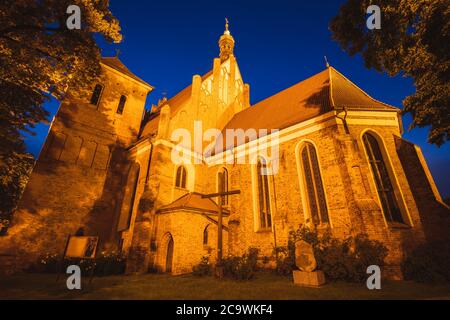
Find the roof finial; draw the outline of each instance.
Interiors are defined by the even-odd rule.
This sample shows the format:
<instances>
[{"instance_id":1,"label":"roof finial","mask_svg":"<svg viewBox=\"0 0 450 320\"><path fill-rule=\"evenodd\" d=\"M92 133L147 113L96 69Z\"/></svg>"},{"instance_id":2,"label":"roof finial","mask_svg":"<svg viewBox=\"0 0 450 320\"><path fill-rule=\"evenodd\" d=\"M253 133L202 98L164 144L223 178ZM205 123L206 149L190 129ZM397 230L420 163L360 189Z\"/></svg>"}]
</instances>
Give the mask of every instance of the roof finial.
<instances>
[{"instance_id":1,"label":"roof finial","mask_svg":"<svg viewBox=\"0 0 450 320\"><path fill-rule=\"evenodd\" d=\"M116 51L116 58L118 58L121 52L120 48L117 48Z\"/></svg>"},{"instance_id":2,"label":"roof finial","mask_svg":"<svg viewBox=\"0 0 450 320\"><path fill-rule=\"evenodd\" d=\"M227 17L226 16L225 21L226 21L224 35L230 35L229 26L229 21Z\"/></svg>"},{"instance_id":3,"label":"roof finial","mask_svg":"<svg viewBox=\"0 0 450 320\"><path fill-rule=\"evenodd\" d=\"M329 68L330 66L329 62L328 61L326 56L324 56L325 61L326 63L326 67Z\"/></svg>"}]
</instances>

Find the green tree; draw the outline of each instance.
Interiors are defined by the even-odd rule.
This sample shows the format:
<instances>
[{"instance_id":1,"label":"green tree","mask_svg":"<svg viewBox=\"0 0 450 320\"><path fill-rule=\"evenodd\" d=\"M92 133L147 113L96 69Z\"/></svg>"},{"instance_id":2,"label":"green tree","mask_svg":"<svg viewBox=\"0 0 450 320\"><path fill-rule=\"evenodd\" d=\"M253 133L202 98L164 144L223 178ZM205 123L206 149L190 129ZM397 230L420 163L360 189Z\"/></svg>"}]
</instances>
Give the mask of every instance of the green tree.
<instances>
[{"instance_id":1,"label":"green tree","mask_svg":"<svg viewBox=\"0 0 450 320\"><path fill-rule=\"evenodd\" d=\"M413 79L417 91L403 101L404 112L412 114L413 122L410 128L419 127L430 127L429 136L429 142L440 145L448 141L450 129L450 92L449 71L450 63L448 45L450 41L450 4L448 0L349 0L340 7L339 14L330 22L330 29L334 38L346 52L352 55L361 53L367 67L386 73L392 76L400 74ZM367 9L371 5L378 5L381 10L381 29L370 30L366 27Z\"/></svg>"},{"instance_id":2,"label":"green tree","mask_svg":"<svg viewBox=\"0 0 450 320\"><path fill-rule=\"evenodd\" d=\"M62 100L67 88L71 87L76 92L88 87L99 76L101 54L94 38L96 34L102 36L109 42L120 42L122 38L118 20L110 13L108 0L1 0L0 5L0 160L4 160L16 153L24 153L24 146L22 132L32 132L35 124L47 120L48 114L43 105L52 96ZM81 10L81 30L68 30L66 22L71 15L66 13L69 5L78 5Z\"/></svg>"}]
</instances>

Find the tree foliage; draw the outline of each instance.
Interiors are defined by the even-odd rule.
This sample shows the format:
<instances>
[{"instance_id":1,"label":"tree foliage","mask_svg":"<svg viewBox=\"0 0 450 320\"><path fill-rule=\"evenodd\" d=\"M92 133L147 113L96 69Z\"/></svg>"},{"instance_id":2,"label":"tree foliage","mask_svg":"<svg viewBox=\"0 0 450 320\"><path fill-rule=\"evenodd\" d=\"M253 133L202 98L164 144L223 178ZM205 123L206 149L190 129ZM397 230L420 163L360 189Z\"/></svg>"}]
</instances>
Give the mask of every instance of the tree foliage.
<instances>
[{"instance_id":1,"label":"tree foliage","mask_svg":"<svg viewBox=\"0 0 450 320\"><path fill-rule=\"evenodd\" d=\"M450 97L449 71L450 63L448 45L450 41L450 0L349 0L341 6L337 16L331 21L330 26L334 39L340 44L343 49L351 55L361 53L367 67L386 72L392 76L399 74L413 78L416 92L404 100L404 112L411 114L413 119L411 129L415 127L430 127L429 142L440 145L448 141L450 129ZM366 27L367 9L370 5L378 5L381 9L381 30L370 30Z\"/></svg>"},{"instance_id":2,"label":"tree foliage","mask_svg":"<svg viewBox=\"0 0 450 320\"><path fill-rule=\"evenodd\" d=\"M8 227L12 213L15 209L28 181L28 179L34 164L34 157L28 154L16 154L14 153L8 157L0 160L0 204L1 202L0 211L0 235Z\"/></svg>"},{"instance_id":3,"label":"tree foliage","mask_svg":"<svg viewBox=\"0 0 450 320\"><path fill-rule=\"evenodd\" d=\"M89 86L100 73L100 51L94 39L95 34L102 35L108 42L120 42L122 38L118 20L110 13L108 0L1 0L0 6L0 159L10 156L14 152L24 152L24 145L21 133L25 131L31 132L35 124L46 120L48 113L43 106L52 95L58 99L62 99L67 88L71 87L75 92ZM69 30L65 24L70 15L66 13L68 5L78 5L81 10L81 30Z\"/></svg>"}]
</instances>

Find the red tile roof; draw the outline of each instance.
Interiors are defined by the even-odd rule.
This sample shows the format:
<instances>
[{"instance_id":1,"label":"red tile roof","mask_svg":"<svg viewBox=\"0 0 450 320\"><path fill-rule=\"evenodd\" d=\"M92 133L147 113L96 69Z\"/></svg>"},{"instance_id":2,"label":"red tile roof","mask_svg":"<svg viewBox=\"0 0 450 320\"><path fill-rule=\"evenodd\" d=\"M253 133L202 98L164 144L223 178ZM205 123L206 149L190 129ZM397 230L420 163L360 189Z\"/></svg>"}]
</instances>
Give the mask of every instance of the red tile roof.
<instances>
[{"instance_id":1,"label":"red tile roof","mask_svg":"<svg viewBox=\"0 0 450 320\"><path fill-rule=\"evenodd\" d=\"M193 192L195 193L189 193L181 197L170 204L162 207L157 212L164 212L184 210L193 211L200 211L204 213L218 213L218 206L212 199L208 198L202 198L202 194ZM228 211L224 210L224 213L228 214Z\"/></svg>"},{"instance_id":2,"label":"red tile roof","mask_svg":"<svg viewBox=\"0 0 450 320\"><path fill-rule=\"evenodd\" d=\"M226 125L225 129L247 129L252 128L257 129L283 129L298 123L311 119L334 109L350 108L355 108L367 110L393 110L397 111L398 109L378 101L372 98L335 69L331 67L301 82L270 97L235 115L230 122Z\"/></svg>"}]
</instances>

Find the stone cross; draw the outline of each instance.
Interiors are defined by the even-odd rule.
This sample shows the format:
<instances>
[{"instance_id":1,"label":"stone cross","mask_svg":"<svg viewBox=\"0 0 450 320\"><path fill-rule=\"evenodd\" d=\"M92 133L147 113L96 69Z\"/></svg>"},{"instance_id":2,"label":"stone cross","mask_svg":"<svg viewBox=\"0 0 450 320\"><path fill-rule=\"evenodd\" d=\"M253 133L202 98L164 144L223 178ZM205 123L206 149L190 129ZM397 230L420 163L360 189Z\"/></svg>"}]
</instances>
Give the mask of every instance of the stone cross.
<instances>
[{"instance_id":1,"label":"stone cross","mask_svg":"<svg viewBox=\"0 0 450 320\"><path fill-rule=\"evenodd\" d=\"M217 261L217 265L221 267L222 261L222 235L223 215L222 213L223 209L223 197L226 196L240 194L241 192L240 190L236 190L225 192L223 191L225 190L220 190L220 192L218 193L203 195L202 198L212 198L219 197L218 210L218 230ZM224 180L223 174L219 174L219 186L223 185L222 181Z\"/></svg>"}]
</instances>

